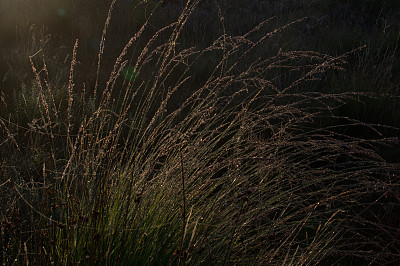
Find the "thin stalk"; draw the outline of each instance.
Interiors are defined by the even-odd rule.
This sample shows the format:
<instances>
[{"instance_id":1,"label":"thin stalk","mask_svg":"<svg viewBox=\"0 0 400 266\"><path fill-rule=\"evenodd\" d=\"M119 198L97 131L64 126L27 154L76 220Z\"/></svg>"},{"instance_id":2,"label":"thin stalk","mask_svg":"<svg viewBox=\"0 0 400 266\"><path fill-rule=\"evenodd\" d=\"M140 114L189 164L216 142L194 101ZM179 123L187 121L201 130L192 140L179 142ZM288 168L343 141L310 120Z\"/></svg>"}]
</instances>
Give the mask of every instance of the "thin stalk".
<instances>
[{"instance_id":1,"label":"thin stalk","mask_svg":"<svg viewBox=\"0 0 400 266\"><path fill-rule=\"evenodd\" d=\"M183 248L185 235L186 221L186 209L185 184L184 173L183 156L181 151L180 153L181 170L182 190L183 205L182 208L182 231L181 246L179 254L179 260L178 265L180 265L183 254ZM183 261L182 262L184 266L185 264L184 258L183 257Z\"/></svg>"}]
</instances>

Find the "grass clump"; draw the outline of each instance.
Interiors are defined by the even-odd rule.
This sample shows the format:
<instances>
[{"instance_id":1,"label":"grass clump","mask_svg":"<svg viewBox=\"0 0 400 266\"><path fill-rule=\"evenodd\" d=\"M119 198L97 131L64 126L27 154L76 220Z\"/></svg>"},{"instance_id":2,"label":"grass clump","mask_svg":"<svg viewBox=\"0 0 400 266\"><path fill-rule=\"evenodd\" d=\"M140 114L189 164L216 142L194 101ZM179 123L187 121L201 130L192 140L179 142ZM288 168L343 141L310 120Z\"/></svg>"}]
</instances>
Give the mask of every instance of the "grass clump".
<instances>
[{"instance_id":1,"label":"grass clump","mask_svg":"<svg viewBox=\"0 0 400 266\"><path fill-rule=\"evenodd\" d=\"M109 76L103 76L110 22L118 2L114 0L111 4L101 40L96 69L90 75L96 77L91 85L77 83L75 74L79 72L79 39L71 52L68 80L60 89L50 80L45 60L35 61L43 49L29 57L34 76L34 83L20 92L16 98L18 112L3 112L0 122L2 133L1 145L2 169L0 189L2 194L1 248L3 263L108 264L138 265L155 264L322 264L343 263L354 260L361 263L394 263L399 260L399 242L396 229L398 224L398 165L382 158L375 149L381 145L394 145L398 139L384 134L386 126L366 123L344 116L338 116L336 110L343 104L358 97L357 93L326 93L304 89L331 71L342 71L348 55L335 56L309 51L269 51L270 56L264 56L274 38L299 21L269 30L270 20L265 21L241 36L231 36L225 33L204 47L184 46L183 34L200 1L188 1L175 22L159 29L146 40L147 31L153 31L149 17L129 40L111 65ZM374 133L365 137L346 133L352 128L369 130ZM217 18L225 28L220 6L215 4ZM33 98L28 105L21 99L24 95ZM155 9L149 15L156 14L158 5L153 3Z\"/></svg>"}]
</instances>

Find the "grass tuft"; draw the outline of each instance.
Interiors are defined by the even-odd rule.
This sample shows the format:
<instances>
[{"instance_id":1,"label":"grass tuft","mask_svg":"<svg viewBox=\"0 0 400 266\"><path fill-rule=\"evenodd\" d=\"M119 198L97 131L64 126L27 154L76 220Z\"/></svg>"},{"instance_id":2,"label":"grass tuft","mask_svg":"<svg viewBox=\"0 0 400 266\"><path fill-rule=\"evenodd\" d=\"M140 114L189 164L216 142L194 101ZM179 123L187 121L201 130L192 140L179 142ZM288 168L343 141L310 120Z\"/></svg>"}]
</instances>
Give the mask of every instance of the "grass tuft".
<instances>
[{"instance_id":1,"label":"grass tuft","mask_svg":"<svg viewBox=\"0 0 400 266\"><path fill-rule=\"evenodd\" d=\"M275 49L278 36L303 23L305 19L295 19L281 26L275 26L274 18L264 20L243 34L231 37L225 26L222 6L217 0L204 6L213 8L223 32L211 42L194 45L184 35L195 27L191 20L205 2L189 0L183 4L175 21L156 29L151 20L165 4L141 0L134 9L148 8L144 21L113 59L112 66L107 51L113 20L119 1L112 0L104 26L96 64L85 83L79 82L87 73L80 73L79 39L73 46L66 76L53 78L47 63L49 51L44 44L28 56L33 75L31 83L14 92L13 109L5 108L0 117L0 150L3 155L0 162L1 224L0 244L3 264L114 264L118 265L251 264L285 265L365 263L394 264L400 260L398 227L399 193L399 165L383 157L380 148L398 145L398 127L364 121L341 113L344 106L365 96L365 92L313 90L315 84L330 81L343 89L339 81L348 61L363 48L358 48L337 56L314 51ZM168 3L176 11L177 3Z\"/></svg>"}]
</instances>

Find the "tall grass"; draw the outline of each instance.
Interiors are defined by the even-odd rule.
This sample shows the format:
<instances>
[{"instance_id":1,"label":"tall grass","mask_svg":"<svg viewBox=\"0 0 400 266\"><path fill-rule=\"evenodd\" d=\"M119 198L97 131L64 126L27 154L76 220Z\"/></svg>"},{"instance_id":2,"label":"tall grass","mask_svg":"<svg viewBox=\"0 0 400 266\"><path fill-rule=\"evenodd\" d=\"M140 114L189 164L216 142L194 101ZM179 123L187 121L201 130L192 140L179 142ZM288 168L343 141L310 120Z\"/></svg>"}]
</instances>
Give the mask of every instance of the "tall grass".
<instances>
[{"instance_id":1,"label":"tall grass","mask_svg":"<svg viewBox=\"0 0 400 266\"><path fill-rule=\"evenodd\" d=\"M29 57L34 76L31 92L19 96L18 112L1 116L0 127L2 131L1 152L10 156L3 158L0 189L2 194L1 250L2 264L110 264L121 265L174 264L330 264L356 261L360 263L395 263L399 261L398 213L399 201L398 181L399 165L384 161L374 149L380 145L393 145L398 139L382 135L383 125L368 124L345 117L336 116L334 110L347 101L358 97L356 93L333 93L311 92L301 89L331 70L342 71L347 55L335 57L311 51L276 51L272 56L262 57L275 37L298 21L268 31L269 19L240 37L223 34L207 47L184 47L181 34L200 0L188 0L177 21L160 29L148 39L143 40L149 25L149 20L132 36L116 59L108 77L103 77L103 52L107 50L108 25L113 18L114 0L109 10L97 59L96 80L92 86L77 84L74 77L79 71L79 39L75 43L72 51L68 82L60 89L51 84L43 49ZM342 130L352 128L371 130L375 138L354 137ZM225 23L219 6L215 3L222 29ZM146 43L139 51L134 47L140 41ZM203 69L202 79L195 79L199 69Z\"/></svg>"}]
</instances>

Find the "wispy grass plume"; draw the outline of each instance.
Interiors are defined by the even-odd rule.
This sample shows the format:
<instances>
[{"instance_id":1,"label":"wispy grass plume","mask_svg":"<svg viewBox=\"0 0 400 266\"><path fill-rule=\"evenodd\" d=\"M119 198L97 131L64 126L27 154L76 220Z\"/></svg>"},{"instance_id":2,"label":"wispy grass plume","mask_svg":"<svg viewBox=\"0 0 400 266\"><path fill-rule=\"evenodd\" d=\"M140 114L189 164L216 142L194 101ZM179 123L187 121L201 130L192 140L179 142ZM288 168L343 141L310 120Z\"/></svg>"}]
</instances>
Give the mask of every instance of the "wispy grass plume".
<instances>
[{"instance_id":1,"label":"wispy grass plume","mask_svg":"<svg viewBox=\"0 0 400 266\"><path fill-rule=\"evenodd\" d=\"M356 258L363 263L392 263L399 260L399 237L395 231L399 198L398 189L399 165L383 160L376 151L378 145L392 145L399 139L381 134L384 126L365 123L336 115L335 110L342 104L358 96L350 93L326 93L307 90L307 85L322 78L330 71L343 71L347 55L335 56L309 51L272 51L269 57L264 56L276 36L303 20L297 20L281 27L271 29L270 18L242 36L230 36L225 33L204 48L184 46L184 29L201 1L188 0L177 21L158 30L147 40L141 39L150 26L150 19L129 40L115 61L108 79L99 78L104 45L113 9L118 2L113 0L104 28L93 90L75 83L74 74L79 72L78 39L73 47L69 81L65 87L67 99L58 100L48 76L45 60L39 67L33 60L42 50L30 57L35 82L31 89L38 90L36 104L39 111L27 128L17 121L1 118L1 130L7 133L0 141L1 146L32 154L29 166L23 167L2 160L0 188L2 194L1 249L4 265L16 261L28 264L110 264L114 265L219 264L315 265L337 263ZM350 128L363 128L375 133L374 138L365 138L345 133ZM225 23L216 1L213 6L219 10L219 22ZM141 42L143 49L138 53L135 47ZM384 216L378 216L383 209L387 211ZM208 69L199 74L204 64Z\"/></svg>"}]
</instances>

